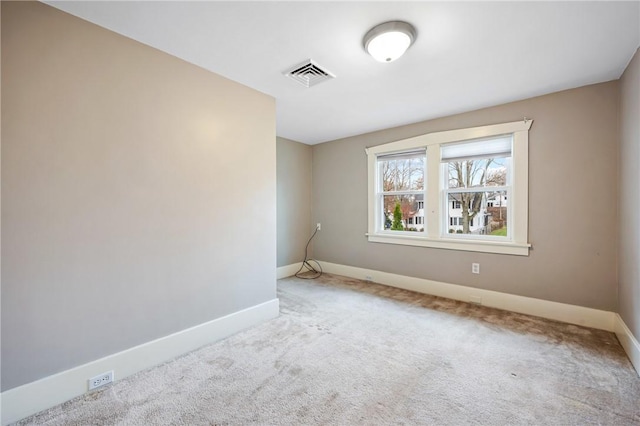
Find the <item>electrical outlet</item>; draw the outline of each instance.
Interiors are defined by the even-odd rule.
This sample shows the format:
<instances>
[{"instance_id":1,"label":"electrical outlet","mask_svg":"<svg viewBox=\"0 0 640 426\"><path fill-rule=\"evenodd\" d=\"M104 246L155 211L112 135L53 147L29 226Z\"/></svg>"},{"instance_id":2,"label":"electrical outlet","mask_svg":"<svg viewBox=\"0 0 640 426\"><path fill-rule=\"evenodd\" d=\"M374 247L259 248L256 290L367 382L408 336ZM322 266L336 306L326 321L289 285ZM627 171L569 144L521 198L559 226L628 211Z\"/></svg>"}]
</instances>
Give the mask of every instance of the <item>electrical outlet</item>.
<instances>
[{"instance_id":1,"label":"electrical outlet","mask_svg":"<svg viewBox=\"0 0 640 426\"><path fill-rule=\"evenodd\" d=\"M365 277L365 281L372 282L373 280L372 276L368 275L366 276Z\"/></svg>"},{"instance_id":2,"label":"electrical outlet","mask_svg":"<svg viewBox=\"0 0 640 426\"><path fill-rule=\"evenodd\" d=\"M477 296L470 296L469 301L474 304L482 305L482 298Z\"/></svg>"},{"instance_id":3,"label":"electrical outlet","mask_svg":"<svg viewBox=\"0 0 640 426\"><path fill-rule=\"evenodd\" d=\"M114 381L114 370L107 372L103 373L90 379L89 380L89 390L92 390L110 383Z\"/></svg>"},{"instance_id":4,"label":"electrical outlet","mask_svg":"<svg viewBox=\"0 0 640 426\"><path fill-rule=\"evenodd\" d=\"M319 232L321 229L321 223L317 223L316 228Z\"/></svg>"},{"instance_id":5,"label":"electrical outlet","mask_svg":"<svg viewBox=\"0 0 640 426\"><path fill-rule=\"evenodd\" d=\"M478 263L472 263L472 273L476 274L480 274L480 264Z\"/></svg>"}]
</instances>

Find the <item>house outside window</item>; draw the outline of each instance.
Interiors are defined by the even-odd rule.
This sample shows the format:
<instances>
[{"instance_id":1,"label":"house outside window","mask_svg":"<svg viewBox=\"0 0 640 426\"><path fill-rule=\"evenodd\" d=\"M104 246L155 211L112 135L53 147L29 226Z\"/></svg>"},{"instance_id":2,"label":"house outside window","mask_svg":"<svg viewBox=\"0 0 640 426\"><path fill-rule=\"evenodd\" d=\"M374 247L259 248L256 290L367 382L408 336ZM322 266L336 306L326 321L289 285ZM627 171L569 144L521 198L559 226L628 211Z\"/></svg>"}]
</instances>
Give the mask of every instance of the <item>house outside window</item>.
<instances>
[{"instance_id":1,"label":"house outside window","mask_svg":"<svg viewBox=\"0 0 640 426\"><path fill-rule=\"evenodd\" d=\"M528 133L532 120L432 133L367 149L369 174L369 221L368 238L370 242L399 244L459 250L521 255L528 255L530 245L527 241L528 203Z\"/></svg>"}]
</instances>

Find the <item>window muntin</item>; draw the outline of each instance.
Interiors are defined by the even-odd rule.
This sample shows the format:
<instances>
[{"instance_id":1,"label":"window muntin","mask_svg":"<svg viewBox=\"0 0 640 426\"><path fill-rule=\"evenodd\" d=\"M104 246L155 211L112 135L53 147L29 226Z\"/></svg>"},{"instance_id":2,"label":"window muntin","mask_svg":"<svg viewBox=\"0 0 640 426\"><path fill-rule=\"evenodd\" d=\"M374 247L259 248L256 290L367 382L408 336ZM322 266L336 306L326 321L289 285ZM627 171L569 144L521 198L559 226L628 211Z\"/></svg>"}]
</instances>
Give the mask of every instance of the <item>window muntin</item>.
<instances>
[{"instance_id":1,"label":"window muntin","mask_svg":"<svg viewBox=\"0 0 640 426\"><path fill-rule=\"evenodd\" d=\"M369 223L367 236L370 242L398 244L449 249L520 255L528 255L530 245L527 241L528 206L528 132L533 120L523 121L432 133L373 147L367 148L369 177ZM426 150L422 190L408 189L382 194L378 161ZM469 184L449 186L448 174L444 172L446 163L454 161L473 161L493 159L489 168L506 166L506 184L485 181L482 186L470 179ZM448 214L449 196L457 192L482 193L480 204L486 208L486 215L469 218L468 226L476 228L481 225L492 232L479 235L448 233L453 222L462 227L461 215ZM423 231L411 232L391 230L385 217L388 208L383 208L385 195L410 198L406 202L416 203L419 213L412 216L413 227ZM388 198L387 204L403 200ZM468 152L478 147L482 147L482 152ZM410 224L407 216L404 223ZM458 207L462 210L462 202Z\"/></svg>"}]
</instances>

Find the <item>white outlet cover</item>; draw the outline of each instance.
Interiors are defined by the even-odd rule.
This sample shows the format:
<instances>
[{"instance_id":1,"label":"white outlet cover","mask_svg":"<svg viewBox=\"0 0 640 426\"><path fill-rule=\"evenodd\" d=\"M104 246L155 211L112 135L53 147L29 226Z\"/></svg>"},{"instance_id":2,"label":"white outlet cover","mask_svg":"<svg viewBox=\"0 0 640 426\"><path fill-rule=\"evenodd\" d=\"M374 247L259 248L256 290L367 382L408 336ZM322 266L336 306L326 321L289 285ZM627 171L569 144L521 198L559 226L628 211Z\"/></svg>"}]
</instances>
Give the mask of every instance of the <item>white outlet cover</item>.
<instances>
[{"instance_id":1,"label":"white outlet cover","mask_svg":"<svg viewBox=\"0 0 640 426\"><path fill-rule=\"evenodd\" d=\"M92 390L110 383L114 382L114 372L112 369L111 371L103 373L99 375L92 377L88 382L88 386L89 390Z\"/></svg>"},{"instance_id":2,"label":"white outlet cover","mask_svg":"<svg viewBox=\"0 0 640 426\"><path fill-rule=\"evenodd\" d=\"M469 300L470 302L475 304L482 305L482 298L478 296L470 296Z\"/></svg>"}]
</instances>

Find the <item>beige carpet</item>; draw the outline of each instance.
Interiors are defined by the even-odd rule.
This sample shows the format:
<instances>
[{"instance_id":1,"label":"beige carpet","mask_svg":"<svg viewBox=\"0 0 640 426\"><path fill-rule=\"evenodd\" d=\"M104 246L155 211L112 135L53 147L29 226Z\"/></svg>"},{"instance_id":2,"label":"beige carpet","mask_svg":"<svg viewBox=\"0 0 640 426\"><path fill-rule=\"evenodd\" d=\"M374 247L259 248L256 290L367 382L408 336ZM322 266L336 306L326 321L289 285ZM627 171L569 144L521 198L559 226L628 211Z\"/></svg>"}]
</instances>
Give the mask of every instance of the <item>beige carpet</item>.
<instances>
[{"instance_id":1,"label":"beige carpet","mask_svg":"<svg viewBox=\"0 0 640 426\"><path fill-rule=\"evenodd\" d=\"M600 331L428 296L326 274L318 280L285 279L279 282L281 317L157 367L116 382L107 389L91 393L23 421L19 424L58 425L308 425L473 424L494 425L537 424L541 425L640 424L640 380L613 334Z\"/></svg>"}]
</instances>

